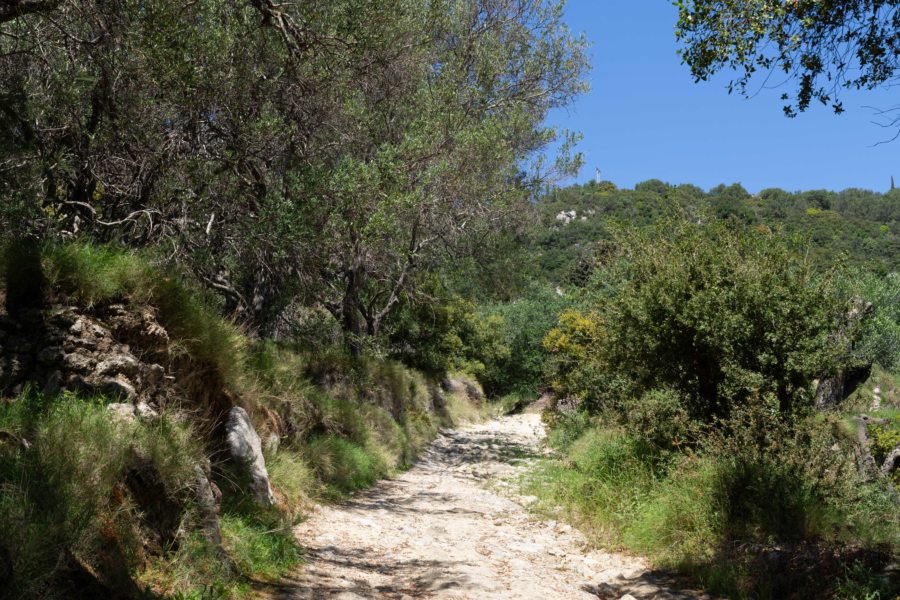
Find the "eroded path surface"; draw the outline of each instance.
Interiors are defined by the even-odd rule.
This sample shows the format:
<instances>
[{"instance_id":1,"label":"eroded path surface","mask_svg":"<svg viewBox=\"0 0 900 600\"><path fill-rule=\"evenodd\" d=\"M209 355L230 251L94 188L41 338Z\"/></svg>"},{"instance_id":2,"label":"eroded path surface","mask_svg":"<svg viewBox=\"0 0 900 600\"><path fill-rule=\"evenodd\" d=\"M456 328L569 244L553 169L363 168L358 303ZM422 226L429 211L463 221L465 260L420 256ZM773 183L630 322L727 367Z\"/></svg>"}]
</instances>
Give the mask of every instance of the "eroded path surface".
<instances>
[{"instance_id":1,"label":"eroded path surface","mask_svg":"<svg viewBox=\"0 0 900 600\"><path fill-rule=\"evenodd\" d=\"M529 468L542 451L543 427L538 414L521 414L443 433L415 467L395 479L382 483L344 504L321 508L295 530L300 540L309 550L306 566L279 590L278 598L300 599L417 598L566 600L573 599L620 598L628 594L635 598L705 598L699 593L669 591L642 559L589 549L582 535L565 524L538 520L521 505L530 499L489 490L516 489L502 483Z\"/></svg>"}]
</instances>

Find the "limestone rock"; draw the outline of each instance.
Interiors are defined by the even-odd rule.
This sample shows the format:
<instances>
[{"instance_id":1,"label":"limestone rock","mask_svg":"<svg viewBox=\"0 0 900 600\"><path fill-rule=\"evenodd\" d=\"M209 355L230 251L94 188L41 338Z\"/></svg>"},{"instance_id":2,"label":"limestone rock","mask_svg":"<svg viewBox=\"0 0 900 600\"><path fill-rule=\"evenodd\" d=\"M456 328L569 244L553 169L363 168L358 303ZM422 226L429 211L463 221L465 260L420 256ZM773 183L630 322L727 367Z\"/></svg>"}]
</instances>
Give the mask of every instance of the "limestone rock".
<instances>
[{"instance_id":1,"label":"limestone rock","mask_svg":"<svg viewBox=\"0 0 900 600\"><path fill-rule=\"evenodd\" d=\"M93 369L96 364L96 360L89 355L76 351L64 356L63 361L66 367L74 371L83 372L87 372Z\"/></svg>"},{"instance_id":2,"label":"limestone rock","mask_svg":"<svg viewBox=\"0 0 900 600\"><path fill-rule=\"evenodd\" d=\"M140 364L133 355L125 353L120 353L110 356L99 363L96 369L97 374L102 375L116 375L120 374L127 375L133 375L138 371Z\"/></svg>"},{"instance_id":3,"label":"limestone rock","mask_svg":"<svg viewBox=\"0 0 900 600\"><path fill-rule=\"evenodd\" d=\"M135 413L140 419L145 420L149 420L158 417L158 412L145 402L140 402L135 405Z\"/></svg>"},{"instance_id":4,"label":"limestone rock","mask_svg":"<svg viewBox=\"0 0 900 600\"><path fill-rule=\"evenodd\" d=\"M107 405L107 410L117 419L130 422L135 420L135 406L129 403L112 403Z\"/></svg>"},{"instance_id":5,"label":"limestone rock","mask_svg":"<svg viewBox=\"0 0 900 600\"><path fill-rule=\"evenodd\" d=\"M128 380L120 376L116 378L109 378L104 381L100 387L100 392L112 399L117 399L132 400L137 396L137 392L133 385Z\"/></svg>"},{"instance_id":6,"label":"limestone rock","mask_svg":"<svg viewBox=\"0 0 900 600\"><path fill-rule=\"evenodd\" d=\"M275 498L271 488L263 454L261 441L246 411L240 407L234 407L230 410L226 428L226 440L231 456L236 466L249 483L254 499L262 505L274 505Z\"/></svg>"}]
</instances>

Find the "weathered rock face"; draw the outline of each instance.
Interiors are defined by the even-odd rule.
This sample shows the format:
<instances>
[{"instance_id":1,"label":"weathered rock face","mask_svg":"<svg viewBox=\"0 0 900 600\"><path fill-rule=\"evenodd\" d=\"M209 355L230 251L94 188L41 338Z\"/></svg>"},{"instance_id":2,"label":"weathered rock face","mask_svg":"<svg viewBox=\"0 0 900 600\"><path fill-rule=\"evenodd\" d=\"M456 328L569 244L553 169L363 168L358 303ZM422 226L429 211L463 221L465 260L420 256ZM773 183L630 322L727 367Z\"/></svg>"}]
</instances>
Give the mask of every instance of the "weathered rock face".
<instances>
[{"instance_id":1,"label":"weathered rock face","mask_svg":"<svg viewBox=\"0 0 900 600\"><path fill-rule=\"evenodd\" d=\"M54 394L69 391L85 394L101 394L114 401L146 406L152 412L176 394L174 386L166 385L166 369L156 361L163 360L167 352L168 337L149 309L127 310L122 305L112 305L90 312L67 306L50 307L45 310L30 310L20 314L14 319L0 314L0 394L15 395L27 385L35 385L45 393Z\"/></svg>"},{"instance_id":2,"label":"weathered rock face","mask_svg":"<svg viewBox=\"0 0 900 600\"><path fill-rule=\"evenodd\" d=\"M824 378L817 383L814 402L815 407L819 410L827 410L835 407L852 394L870 376L872 364L842 370L833 376ZM843 321L835 339L835 343L845 347L848 353L852 350L852 343L850 339L850 332L863 320L872 313L873 305L861 298L856 297L851 300L850 307L843 317Z\"/></svg>"},{"instance_id":3,"label":"weathered rock face","mask_svg":"<svg viewBox=\"0 0 900 600\"><path fill-rule=\"evenodd\" d=\"M871 373L872 365L868 365L858 368L841 371L832 377L825 378L819 381L816 387L815 398L815 405L818 410L825 410L834 408L851 395L860 385L866 381Z\"/></svg>"},{"instance_id":4,"label":"weathered rock face","mask_svg":"<svg viewBox=\"0 0 900 600\"><path fill-rule=\"evenodd\" d=\"M234 407L230 410L226 426L226 440L232 461L240 476L249 484L250 490L255 500L261 505L275 505L275 497L271 488L263 454L261 441L246 411L240 407Z\"/></svg>"}]
</instances>

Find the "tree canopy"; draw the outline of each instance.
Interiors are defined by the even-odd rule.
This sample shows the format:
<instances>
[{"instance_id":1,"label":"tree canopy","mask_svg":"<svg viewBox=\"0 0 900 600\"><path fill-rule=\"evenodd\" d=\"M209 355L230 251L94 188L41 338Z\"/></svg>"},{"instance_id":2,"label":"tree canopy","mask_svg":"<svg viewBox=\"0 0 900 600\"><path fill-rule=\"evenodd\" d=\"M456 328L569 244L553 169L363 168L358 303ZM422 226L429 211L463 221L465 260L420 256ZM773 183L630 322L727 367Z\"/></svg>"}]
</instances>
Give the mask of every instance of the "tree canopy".
<instances>
[{"instance_id":1,"label":"tree canopy","mask_svg":"<svg viewBox=\"0 0 900 600\"><path fill-rule=\"evenodd\" d=\"M757 87L749 87L758 73L764 80L760 85L792 84L794 89L783 94L785 115L792 116L807 109L814 101L831 106L836 113L842 112L841 91L848 88L871 89L895 81L900 58L900 42L896 34L900 24L900 3L896 0L794 0L786 2L779 0L677 0L679 15L676 36L684 45L680 53L696 80L705 80L719 71L734 70L737 74L728 87L747 96L755 94ZM884 115L890 124L897 124L895 107L886 107Z\"/></svg>"},{"instance_id":2,"label":"tree canopy","mask_svg":"<svg viewBox=\"0 0 900 600\"><path fill-rule=\"evenodd\" d=\"M584 87L585 41L569 33L562 21L561 4L554 0L429 0L329 1L277 4L263 0L232 3L204 0L183 6L165 2L38 2L19 0L0 12L0 194L4 195L1 223L43 238L88 238L156 249L168 260L182 264L220 295L227 310L255 329L272 333L294 302L317 303L331 311L351 335L376 333L403 296L414 291L417 270L449 257L478 255L494 235L505 235L529 214L527 200L537 185L555 172L567 173L577 158L545 161L544 150L557 139L566 150L571 137L542 124L549 110L569 103Z\"/></svg>"}]
</instances>

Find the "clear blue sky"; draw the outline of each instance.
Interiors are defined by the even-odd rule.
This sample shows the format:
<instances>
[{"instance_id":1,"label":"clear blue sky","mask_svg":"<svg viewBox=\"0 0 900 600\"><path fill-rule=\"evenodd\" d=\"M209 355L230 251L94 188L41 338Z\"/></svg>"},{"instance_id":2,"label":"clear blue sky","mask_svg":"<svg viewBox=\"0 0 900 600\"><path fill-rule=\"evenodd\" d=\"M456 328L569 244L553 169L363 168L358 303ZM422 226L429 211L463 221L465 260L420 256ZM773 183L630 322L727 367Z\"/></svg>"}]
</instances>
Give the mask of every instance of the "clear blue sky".
<instances>
[{"instance_id":1,"label":"clear blue sky","mask_svg":"<svg viewBox=\"0 0 900 600\"><path fill-rule=\"evenodd\" d=\"M593 45L591 49L593 69L589 77L592 91L578 99L573 107L552 115L551 123L583 132L584 138L580 145L586 162L577 180L581 182L593 179L595 166L601 169L603 177L624 188L653 177L672 183L692 183L707 189L719 183L739 182L752 193L768 187L780 187L787 190L863 188L886 191L892 173L900 183L900 139L890 144L874 145L895 133L872 124L873 115L867 104L886 108L898 103L898 95L885 91L844 93L845 113L836 117L828 107L817 105L792 120L782 116L781 89L766 89L750 100L726 91L727 77L694 84L687 67L679 63L673 31L678 13L668 0L569 0L565 14L572 31L584 32Z\"/></svg>"}]
</instances>

